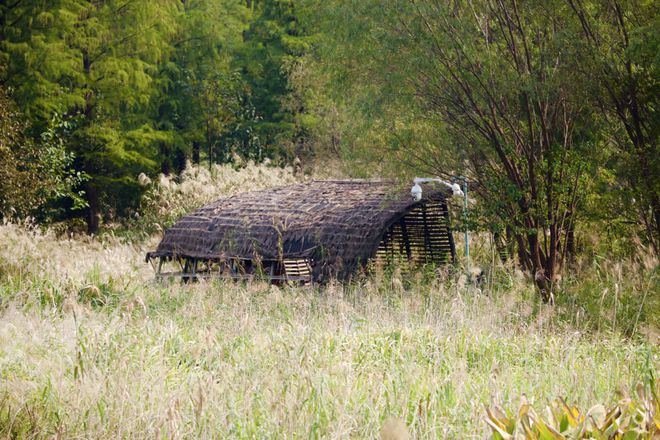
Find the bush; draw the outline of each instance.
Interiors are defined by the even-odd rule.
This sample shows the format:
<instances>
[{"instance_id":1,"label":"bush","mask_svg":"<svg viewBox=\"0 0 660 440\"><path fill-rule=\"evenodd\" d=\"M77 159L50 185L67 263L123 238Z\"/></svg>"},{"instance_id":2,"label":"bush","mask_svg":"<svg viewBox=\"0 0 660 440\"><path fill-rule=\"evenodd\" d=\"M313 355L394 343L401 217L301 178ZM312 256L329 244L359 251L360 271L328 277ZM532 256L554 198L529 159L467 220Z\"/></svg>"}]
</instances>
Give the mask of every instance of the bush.
<instances>
[{"instance_id":1,"label":"bush","mask_svg":"<svg viewBox=\"0 0 660 440\"><path fill-rule=\"evenodd\" d=\"M539 415L524 397L517 413L513 414L497 406L487 409L486 421L493 431L493 438L497 440L520 438L541 440L590 439L600 440L619 439L623 440L642 439L656 439L660 437L660 382L655 387L653 381L647 386L638 384L634 398L625 398L608 410L602 405L596 405L587 411L581 410L574 406L570 406L560 397L546 408L545 416Z\"/></svg>"},{"instance_id":2,"label":"bush","mask_svg":"<svg viewBox=\"0 0 660 440\"><path fill-rule=\"evenodd\" d=\"M606 330L619 331L628 336L654 328L660 328L660 268L657 258L650 253L641 253L636 256L618 260L613 260L602 257L595 257L592 262L578 269L567 278L557 293L556 300L562 319L580 327L595 331Z\"/></svg>"}]
</instances>

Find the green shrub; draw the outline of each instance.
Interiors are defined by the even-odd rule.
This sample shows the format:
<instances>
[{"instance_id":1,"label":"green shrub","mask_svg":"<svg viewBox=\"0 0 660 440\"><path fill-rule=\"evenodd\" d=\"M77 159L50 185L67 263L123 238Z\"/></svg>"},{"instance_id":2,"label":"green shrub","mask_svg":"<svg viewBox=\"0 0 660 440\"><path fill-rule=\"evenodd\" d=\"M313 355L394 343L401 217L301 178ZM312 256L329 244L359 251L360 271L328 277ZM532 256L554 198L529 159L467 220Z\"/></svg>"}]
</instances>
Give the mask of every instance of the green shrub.
<instances>
[{"instance_id":1,"label":"green shrub","mask_svg":"<svg viewBox=\"0 0 660 440\"><path fill-rule=\"evenodd\" d=\"M607 409L602 405L595 405L586 411L567 404L561 397L546 407L545 415L539 415L524 397L517 412L506 411L498 406L487 409L486 423L492 428L494 440L503 440L521 438L532 440L558 440L579 439L612 440L655 439L660 438L660 382L655 387L653 381L647 386L638 383L634 398L623 399L615 405Z\"/></svg>"}]
</instances>

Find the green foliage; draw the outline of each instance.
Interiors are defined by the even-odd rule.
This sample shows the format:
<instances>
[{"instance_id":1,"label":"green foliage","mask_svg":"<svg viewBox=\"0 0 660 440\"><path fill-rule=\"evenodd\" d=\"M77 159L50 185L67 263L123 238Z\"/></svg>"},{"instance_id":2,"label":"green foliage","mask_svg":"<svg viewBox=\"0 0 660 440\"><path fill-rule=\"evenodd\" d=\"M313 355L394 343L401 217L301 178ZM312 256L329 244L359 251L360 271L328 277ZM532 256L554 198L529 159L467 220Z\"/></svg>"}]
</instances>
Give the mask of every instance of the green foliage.
<instances>
[{"instance_id":1,"label":"green foliage","mask_svg":"<svg viewBox=\"0 0 660 440\"><path fill-rule=\"evenodd\" d=\"M520 265L540 279L539 287L553 289L559 268L575 255L576 232L583 226L596 224L616 235L639 235L658 252L658 199L657 102L657 31L657 8L649 1L577 2L569 0L511 3L486 0L452 4L430 1L359 2L303 0L304 22L325 37L318 40L296 80L300 93L307 97L311 116L323 121L310 126L320 147L341 157L353 175L393 175L409 177L413 174L466 175L473 183L472 197L476 197L470 227L497 234Z\"/></svg>"},{"instance_id":2,"label":"green foliage","mask_svg":"<svg viewBox=\"0 0 660 440\"><path fill-rule=\"evenodd\" d=\"M612 440L654 439L660 436L660 384L656 385L652 380L649 386L639 383L634 397L625 399L607 410L603 405L595 405L587 411L581 411L575 406L569 406L561 397L547 407L545 416L537 414L524 397L517 413L513 414L497 406L487 409L486 421L493 431L493 439L500 440L523 438L530 440L556 440L579 439Z\"/></svg>"},{"instance_id":3,"label":"green foliage","mask_svg":"<svg viewBox=\"0 0 660 440\"><path fill-rule=\"evenodd\" d=\"M54 114L61 114L68 125L57 140L71 154L75 154L75 167L80 176L88 175L89 179L84 185L85 204L76 201L63 209L74 210L86 206L90 232L96 230L104 198L119 193L125 194L129 204L135 204L137 186L131 183L140 171L154 171L155 152L149 142L133 142L137 137L126 137L134 123L131 115L144 110L150 102L157 65L166 51L172 16L177 12L176 2L164 0L159 2L141 1L92 3L76 0L57 2L15 2L4 13L1 48L9 62L5 80L14 90L14 97L19 105L34 122L34 130L44 129Z\"/></svg>"},{"instance_id":4,"label":"green foliage","mask_svg":"<svg viewBox=\"0 0 660 440\"><path fill-rule=\"evenodd\" d=\"M356 8L333 4L318 5L328 15L322 23L332 40L327 57L339 66L335 75L342 86L341 75L346 75L351 83L343 95L357 93L364 103L363 113L375 113L382 122L375 130L387 129L397 141L390 156L395 163L406 163L415 168L430 170L437 175L466 175L473 183L473 193L479 197L479 214L483 225L493 231L506 225L517 246L521 265L536 276L542 290L550 290L562 261L560 247L575 216L576 204L581 201L580 180L591 169L598 139L592 113L573 98L581 95L580 82L571 80L578 61L573 35L555 25L564 19L566 8L561 1L548 1L519 5L484 0L467 4L449 5L431 1L387 3L365 2ZM330 32L338 20L337 13L346 14L344 31ZM423 143L434 134L440 134L440 140L428 146ZM377 151L382 158L382 147L376 145Z\"/></svg>"},{"instance_id":5,"label":"green foliage","mask_svg":"<svg viewBox=\"0 0 660 440\"><path fill-rule=\"evenodd\" d=\"M37 141L27 136L28 126L21 120L22 116L4 88L0 88L0 217L9 218L23 218L31 215L40 220L50 219L57 215L52 208L52 203L66 200L76 209L84 207L85 203L82 192L75 189L87 179L87 175L74 169L75 155L64 148L61 135L70 127L55 115Z\"/></svg>"},{"instance_id":6,"label":"green foliage","mask_svg":"<svg viewBox=\"0 0 660 440\"><path fill-rule=\"evenodd\" d=\"M256 0L249 3L254 17L244 35L245 42L239 54L239 60L242 76L245 82L246 90L242 98L247 105L241 107L242 113L237 115L236 122L224 137L224 141L245 158L261 161L265 157L276 158L289 162L304 149L305 133L295 122L296 116L303 111L304 102L298 102L297 106L285 102L290 95L289 71L299 58L309 50L311 39L302 25L298 16L296 3L292 0L276 0L270 1Z\"/></svg>"},{"instance_id":7,"label":"green foliage","mask_svg":"<svg viewBox=\"0 0 660 440\"><path fill-rule=\"evenodd\" d=\"M39 177L39 171L31 160L37 156L34 145L24 134L25 126L20 119L20 115L17 111L14 104L7 95L5 89L0 87L0 216L9 218L15 214L24 216L42 201L37 197L41 187Z\"/></svg>"},{"instance_id":8,"label":"green foliage","mask_svg":"<svg viewBox=\"0 0 660 440\"><path fill-rule=\"evenodd\" d=\"M580 19L580 39L579 56L581 60L577 70L582 78L586 79L588 91L586 99L604 121L603 131L608 141L605 147L605 165L609 179L600 182L599 192L613 209L590 211L601 218L614 217L614 225L638 223L633 229L644 237L646 242L654 247L656 253L660 252L660 153L658 146L660 119L658 112L660 85L658 71L660 64L658 56L660 20L657 7L652 1L627 1L585 4L568 1L574 14Z\"/></svg>"},{"instance_id":9,"label":"green foliage","mask_svg":"<svg viewBox=\"0 0 660 440\"><path fill-rule=\"evenodd\" d=\"M44 199L52 203L64 200L69 201L71 209L75 210L87 207L87 202L84 197L84 192L79 187L91 177L87 173L75 169L76 154L67 150L64 143L72 128L71 124L60 119L59 115L55 114L46 130L40 135L41 141L39 156L44 163L42 170L42 175L47 177L43 180L48 182L48 191ZM50 218L55 215L51 211Z\"/></svg>"},{"instance_id":10,"label":"green foliage","mask_svg":"<svg viewBox=\"0 0 660 440\"><path fill-rule=\"evenodd\" d=\"M155 100L156 118L159 127L171 134L173 141L168 148L170 159L174 151L182 152L198 164L200 158L200 150L203 145L209 161L226 162L228 156L220 151L219 141L240 104L237 89L241 89L241 77L236 75L233 60L242 43L241 35L250 17L248 9L239 1L191 1L185 3L177 18L177 35L172 39L172 55L162 63L162 70L159 80L159 90ZM181 171L186 162L179 160L175 163L162 166L163 172Z\"/></svg>"},{"instance_id":11,"label":"green foliage","mask_svg":"<svg viewBox=\"0 0 660 440\"><path fill-rule=\"evenodd\" d=\"M650 251L637 251L637 256L615 260L610 260L602 256L583 256L593 261L576 264L580 268L563 280L557 292L556 301L563 319L593 331L608 330L620 332L631 337L641 332L648 332L660 327L660 265Z\"/></svg>"},{"instance_id":12,"label":"green foliage","mask_svg":"<svg viewBox=\"0 0 660 440\"><path fill-rule=\"evenodd\" d=\"M260 161L268 157L292 158L292 154L279 154L293 136L291 116L280 104L289 91L285 65L301 54L306 47L297 37L302 32L297 25L293 3L193 0L141 0L94 2L83 0L60 0L52 2L26 0L0 5L0 58L6 67L1 76L26 122L25 137L40 140L40 133L49 133L54 115L67 127L48 139L66 152L52 168L54 174L61 168L73 167L77 181L67 180L77 191L67 193L60 188L47 198L54 219L85 215L90 233L96 231L102 221L124 219L138 207L143 188L136 181L139 174L182 172L187 159L199 163L202 152L211 164L233 162L236 156ZM34 147L41 155L55 158L45 143ZM16 211L25 216L23 207L15 207Z\"/></svg>"}]
</instances>

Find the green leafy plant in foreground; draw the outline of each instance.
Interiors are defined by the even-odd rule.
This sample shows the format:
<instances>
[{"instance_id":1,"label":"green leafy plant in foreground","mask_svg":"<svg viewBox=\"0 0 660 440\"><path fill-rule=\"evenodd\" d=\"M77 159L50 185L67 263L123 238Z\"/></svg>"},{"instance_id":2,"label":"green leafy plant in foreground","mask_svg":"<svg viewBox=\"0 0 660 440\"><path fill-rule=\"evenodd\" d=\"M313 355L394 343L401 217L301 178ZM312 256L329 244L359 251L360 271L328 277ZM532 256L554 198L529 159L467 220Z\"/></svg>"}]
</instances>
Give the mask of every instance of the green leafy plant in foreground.
<instances>
[{"instance_id":1,"label":"green leafy plant in foreground","mask_svg":"<svg viewBox=\"0 0 660 440\"><path fill-rule=\"evenodd\" d=\"M602 405L596 405L587 411L582 411L575 406L568 405L564 399L560 398L551 403L546 409L545 416L538 415L524 396L516 415L497 406L487 408L486 422L493 431L493 439L502 440L519 438L538 440L594 439L601 440L660 439L660 382L654 389L653 385L646 387L641 384L637 385L636 398L625 398L608 410Z\"/></svg>"}]
</instances>

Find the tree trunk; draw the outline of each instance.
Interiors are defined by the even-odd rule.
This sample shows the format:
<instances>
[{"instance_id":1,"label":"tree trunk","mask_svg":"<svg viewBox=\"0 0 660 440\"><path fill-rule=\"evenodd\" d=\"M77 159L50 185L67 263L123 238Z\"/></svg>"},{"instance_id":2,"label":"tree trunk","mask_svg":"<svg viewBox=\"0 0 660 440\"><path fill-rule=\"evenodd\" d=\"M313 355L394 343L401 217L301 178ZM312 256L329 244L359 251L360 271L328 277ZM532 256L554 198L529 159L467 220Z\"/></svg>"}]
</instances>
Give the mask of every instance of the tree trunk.
<instances>
[{"instance_id":1,"label":"tree trunk","mask_svg":"<svg viewBox=\"0 0 660 440\"><path fill-rule=\"evenodd\" d=\"M199 165L200 161L200 154L201 146L199 141L193 141L192 146L192 163L196 165Z\"/></svg>"},{"instance_id":2,"label":"tree trunk","mask_svg":"<svg viewBox=\"0 0 660 440\"><path fill-rule=\"evenodd\" d=\"M647 221L647 231L648 239L656 255L660 255L660 199L654 187L654 180L658 178L653 173L648 165L648 159L644 151L638 153L642 167L642 174L645 193L650 195L649 200L651 213ZM640 200L644 200L642 196Z\"/></svg>"},{"instance_id":3,"label":"tree trunk","mask_svg":"<svg viewBox=\"0 0 660 440\"><path fill-rule=\"evenodd\" d=\"M508 224L506 227L506 239L507 254L509 258L514 258L515 248L515 243L513 234L510 226Z\"/></svg>"},{"instance_id":4,"label":"tree trunk","mask_svg":"<svg viewBox=\"0 0 660 440\"><path fill-rule=\"evenodd\" d=\"M509 258L507 239L499 232L493 232L493 240L496 250L501 262L505 265Z\"/></svg>"},{"instance_id":5,"label":"tree trunk","mask_svg":"<svg viewBox=\"0 0 660 440\"><path fill-rule=\"evenodd\" d=\"M528 254L526 250L525 242L523 236L519 234L516 234L515 237L517 245L518 260L519 264L521 270L526 271L531 271L532 268Z\"/></svg>"},{"instance_id":6,"label":"tree trunk","mask_svg":"<svg viewBox=\"0 0 660 440\"><path fill-rule=\"evenodd\" d=\"M93 234L99 231L100 219L100 210L99 190L92 181L85 184L85 193L88 204L87 216L86 220L87 224L88 234ZM84 124L91 125L93 120L94 105L92 100L93 96L93 91L89 88L84 92L84 99L85 103L83 108ZM87 82L90 80L92 61L90 56L87 50L82 50L83 69L85 73ZM82 168L91 175L95 174L89 167L89 163L85 162Z\"/></svg>"},{"instance_id":7,"label":"tree trunk","mask_svg":"<svg viewBox=\"0 0 660 440\"><path fill-rule=\"evenodd\" d=\"M573 220L568 224L566 236L566 241L565 245L566 247L565 251L569 262L573 260L576 252L575 241L575 234Z\"/></svg>"},{"instance_id":8,"label":"tree trunk","mask_svg":"<svg viewBox=\"0 0 660 440\"><path fill-rule=\"evenodd\" d=\"M86 195L88 203L87 220L88 234L92 234L97 233L100 225L100 216L101 218L100 207L99 194L97 189L94 184L88 182L85 186Z\"/></svg>"},{"instance_id":9,"label":"tree trunk","mask_svg":"<svg viewBox=\"0 0 660 440\"><path fill-rule=\"evenodd\" d=\"M547 269L545 264L543 264L542 257L542 252L537 231L529 234L528 233L527 238L529 249L531 256L532 273L534 277L535 284L539 290L544 301L549 300L549 287Z\"/></svg>"},{"instance_id":10,"label":"tree trunk","mask_svg":"<svg viewBox=\"0 0 660 440\"><path fill-rule=\"evenodd\" d=\"M213 157L213 150L212 145L211 132L210 121L207 121L206 126L206 138L208 153L208 157L209 171L212 171Z\"/></svg>"}]
</instances>

